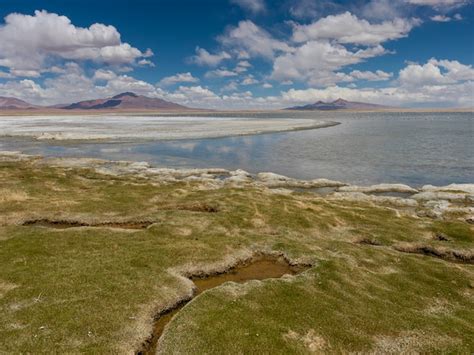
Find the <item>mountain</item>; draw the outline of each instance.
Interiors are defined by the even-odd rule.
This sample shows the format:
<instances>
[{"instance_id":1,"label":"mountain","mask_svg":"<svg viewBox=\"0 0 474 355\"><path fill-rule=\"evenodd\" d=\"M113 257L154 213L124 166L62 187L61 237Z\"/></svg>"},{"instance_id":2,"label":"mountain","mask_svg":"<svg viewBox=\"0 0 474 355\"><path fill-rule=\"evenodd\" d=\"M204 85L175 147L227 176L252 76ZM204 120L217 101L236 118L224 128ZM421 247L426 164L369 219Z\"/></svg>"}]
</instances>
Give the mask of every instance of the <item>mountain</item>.
<instances>
[{"instance_id":1,"label":"mountain","mask_svg":"<svg viewBox=\"0 0 474 355\"><path fill-rule=\"evenodd\" d=\"M340 98L332 102L327 102L319 101L315 103L302 106L297 106L284 109L287 110L303 110L310 111L321 110L325 111L336 110L369 110L386 109L391 107L381 105L359 102L354 102L348 101Z\"/></svg>"},{"instance_id":2,"label":"mountain","mask_svg":"<svg viewBox=\"0 0 474 355\"><path fill-rule=\"evenodd\" d=\"M113 109L146 110L187 110L191 108L157 98L152 98L135 94L131 92L125 92L110 98L82 101L68 105L56 106L56 108L71 110L90 110Z\"/></svg>"},{"instance_id":3,"label":"mountain","mask_svg":"<svg viewBox=\"0 0 474 355\"><path fill-rule=\"evenodd\" d=\"M6 110L27 109L35 109L39 107L39 106L34 105L22 100L10 97L1 97L0 95L0 110Z\"/></svg>"}]
</instances>

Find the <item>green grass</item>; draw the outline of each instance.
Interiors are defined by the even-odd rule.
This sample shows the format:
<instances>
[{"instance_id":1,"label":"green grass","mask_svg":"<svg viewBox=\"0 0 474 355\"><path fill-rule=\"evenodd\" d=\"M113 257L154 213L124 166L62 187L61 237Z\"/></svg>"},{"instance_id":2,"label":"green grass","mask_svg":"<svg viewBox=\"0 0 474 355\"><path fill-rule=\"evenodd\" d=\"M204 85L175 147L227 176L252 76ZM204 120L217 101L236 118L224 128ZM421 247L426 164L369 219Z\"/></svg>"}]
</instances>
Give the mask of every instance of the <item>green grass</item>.
<instances>
[{"instance_id":1,"label":"green grass","mask_svg":"<svg viewBox=\"0 0 474 355\"><path fill-rule=\"evenodd\" d=\"M474 349L474 266L458 264L432 257L398 252L391 247L399 242L422 243L472 251L473 227L461 221L439 221L396 214L393 210L362 203L334 202L303 194L287 196L273 194L257 189L235 189L201 190L195 183L153 184L140 177L115 178L98 174L89 169L64 169L24 163L0 163L0 353L118 353L132 352L148 336L153 311L172 303L188 291L186 287L170 270L181 267L203 267L245 250L272 250L286 253L290 258L316 261L315 267L296 277L237 285L229 284L205 292L186 306L169 325L160 349L167 353L288 353L408 350L426 352L472 353ZM85 222L151 220L157 222L148 229L133 231L104 228L76 228L60 230L21 225L22 221L35 218L76 220ZM358 237L379 241L380 246L357 244ZM217 213L196 211L196 206L215 206ZM434 241L432 233L445 233L450 241Z\"/></svg>"}]
</instances>

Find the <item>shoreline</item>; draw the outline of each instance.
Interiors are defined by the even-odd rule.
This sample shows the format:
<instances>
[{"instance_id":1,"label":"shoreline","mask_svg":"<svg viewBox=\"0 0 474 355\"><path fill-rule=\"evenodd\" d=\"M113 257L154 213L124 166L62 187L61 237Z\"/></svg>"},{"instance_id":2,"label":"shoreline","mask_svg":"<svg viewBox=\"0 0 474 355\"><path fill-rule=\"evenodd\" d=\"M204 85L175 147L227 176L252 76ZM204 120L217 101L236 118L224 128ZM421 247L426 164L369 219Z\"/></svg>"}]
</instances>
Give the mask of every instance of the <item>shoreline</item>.
<instances>
[{"instance_id":1,"label":"shoreline","mask_svg":"<svg viewBox=\"0 0 474 355\"><path fill-rule=\"evenodd\" d=\"M370 185L358 185L324 178L304 179L298 179L270 172L260 172L253 174L241 169L233 170L222 168L178 168L156 167L147 162L130 161L75 157L48 157L26 154L16 151L0 151L0 162L31 162L35 165L67 169L90 169L108 178L139 178L157 184L191 183L200 185L201 190L214 190L227 188L250 189L255 188L282 195L307 194L330 200L368 203L376 205L389 205L399 208L405 208L414 209L423 208L425 213L435 218L442 218L444 214L458 213L474 219L474 182L462 183L453 183L442 186L436 186L428 184L419 187L415 187L399 183L381 183Z\"/></svg>"},{"instance_id":2,"label":"shoreline","mask_svg":"<svg viewBox=\"0 0 474 355\"><path fill-rule=\"evenodd\" d=\"M339 122L319 120L304 118L269 118L265 119L247 118L227 118L222 120L212 117L182 117L175 117L175 119L164 120L160 117L135 117L132 122L124 121L131 116L110 116L108 120L99 120L92 116L81 116L73 124L69 121L73 116L61 116L59 121L49 122L53 116L24 116L20 122L12 116L0 117L0 126L3 130L0 136L6 138L30 138L40 141L105 142L109 141L120 142L131 140L136 142L182 140L215 139L220 138L248 136L309 130L332 127L340 124Z\"/></svg>"}]
</instances>

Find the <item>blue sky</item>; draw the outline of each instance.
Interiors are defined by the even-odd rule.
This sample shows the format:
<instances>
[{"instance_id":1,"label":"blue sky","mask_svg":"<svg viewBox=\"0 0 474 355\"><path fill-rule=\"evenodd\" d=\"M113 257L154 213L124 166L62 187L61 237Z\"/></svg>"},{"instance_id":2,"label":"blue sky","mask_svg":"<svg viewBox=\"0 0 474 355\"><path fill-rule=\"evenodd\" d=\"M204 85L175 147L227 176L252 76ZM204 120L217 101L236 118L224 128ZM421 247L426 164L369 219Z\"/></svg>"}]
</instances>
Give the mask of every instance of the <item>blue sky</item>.
<instances>
[{"instance_id":1,"label":"blue sky","mask_svg":"<svg viewBox=\"0 0 474 355\"><path fill-rule=\"evenodd\" d=\"M224 108L276 108L342 97L346 99L409 107L441 107L474 106L474 50L473 3L465 0L381 0L359 1L295 0L173 0L98 1L80 0L57 1L3 0L0 11L0 95L18 97L34 103L51 104L108 96L127 91L163 98L194 107Z\"/></svg>"}]
</instances>

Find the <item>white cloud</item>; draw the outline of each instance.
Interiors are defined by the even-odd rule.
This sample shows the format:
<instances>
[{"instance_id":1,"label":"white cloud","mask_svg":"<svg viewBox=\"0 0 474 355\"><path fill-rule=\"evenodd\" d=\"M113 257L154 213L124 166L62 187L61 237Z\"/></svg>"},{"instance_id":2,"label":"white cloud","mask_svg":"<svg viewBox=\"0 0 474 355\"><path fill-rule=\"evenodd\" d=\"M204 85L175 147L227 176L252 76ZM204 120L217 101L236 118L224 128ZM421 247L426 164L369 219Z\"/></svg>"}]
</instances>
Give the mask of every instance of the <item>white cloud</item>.
<instances>
[{"instance_id":1,"label":"white cloud","mask_svg":"<svg viewBox=\"0 0 474 355\"><path fill-rule=\"evenodd\" d=\"M212 54L203 48L197 47L196 50L196 55L195 55L189 59L193 63L204 66L217 66L223 61L231 58L230 54L224 51L216 54Z\"/></svg>"},{"instance_id":2,"label":"white cloud","mask_svg":"<svg viewBox=\"0 0 474 355\"><path fill-rule=\"evenodd\" d=\"M10 73L12 76L19 77L24 77L37 78L41 76L41 71L39 70L30 70L14 69L10 69Z\"/></svg>"},{"instance_id":3,"label":"white cloud","mask_svg":"<svg viewBox=\"0 0 474 355\"><path fill-rule=\"evenodd\" d=\"M252 66L248 61L244 60L239 62L234 70L235 72L239 73L243 73L248 71Z\"/></svg>"},{"instance_id":4,"label":"white cloud","mask_svg":"<svg viewBox=\"0 0 474 355\"><path fill-rule=\"evenodd\" d=\"M0 27L0 65L8 68L19 75L34 71L39 72L45 69L45 65L53 60L63 59L83 61L88 60L116 65L125 64L134 64L136 60L149 54L149 52L143 53L129 44L121 42L120 34L115 27L97 23L87 28L83 28L73 25L67 17L45 11L35 11L34 15L28 15L13 13L5 17L5 24Z\"/></svg>"},{"instance_id":5,"label":"white cloud","mask_svg":"<svg viewBox=\"0 0 474 355\"><path fill-rule=\"evenodd\" d=\"M408 10L406 6L404 6L403 2L399 0L372 0L367 3L360 9L360 13L363 18L370 19L383 20L399 18L406 17Z\"/></svg>"},{"instance_id":6,"label":"white cloud","mask_svg":"<svg viewBox=\"0 0 474 355\"><path fill-rule=\"evenodd\" d=\"M337 15L331 15L321 19L309 25L296 25L293 35L293 39L297 42L306 42L310 40L317 40L326 39L335 40L340 43L347 44L377 45L389 40L395 40L406 36L414 26L420 23L417 19L402 19L398 18L393 20L375 24L371 24L367 20L361 19L348 12Z\"/></svg>"},{"instance_id":7,"label":"white cloud","mask_svg":"<svg viewBox=\"0 0 474 355\"><path fill-rule=\"evenodd\" d=\"M147 59L142 59L140 60L139 60L137 64L141 66L146 66L155 67L155 64L151 61Z\"/></svg>"},{"instance_id":8,"label":"white cloud","mask_svg":"<svg viewBox=\"0 0 474 355\"><path fill-rule=\"evenodd\" d=\"M81 67L75 63L67 63L64 68L64 72L52 78L45 79L42 85L30 79L19 80L12 80L0 85L0 95L17 97L33 103L49 105L50 104L65 103L111 96L124 91L131 91L142 94L157 96L156 88L152 85L144 81L139 80L127 75L114 75L112 71L100 70L96 71L93 77L87 77ZM106 85L97 85L96 80L104 80Z\"/></svg>"},{"instance_id":9,"label":"white cloud","mask_svg":"<svg viewBox=\"0 0 474 355\"><path fill-rule=\"evenodd\" d=\"M393 73L388 73L381 70L378 70L374 71L376 72L355 70L350 73L350 76L357 80L378 81L385 81L390 79L393 75Z\"/></svg>"},{"instance_id":10,"label":"white cloud","mask_svg":"<svg viewBox=\"0 0 474 355\"><path fill-rule=\"evenodd\" d=\"M224 92L230 92L237 91L239 88L238 82L236 80L232 80L222 87L221 91Z\"/></svg>"},{"instance_id":11,"label":"white cloud","mask_svg":"<svg viewBox=\"0 0 474 355\"><path fill-rule=\"evenodd\" d=\"M466 5L471 1L468 0L405 0L405 2L410 4L424 6L430 6L436 8L441 8L445 7L450 8L454 8Z\"/></svg>"},{"instance_id":12,"label":"white cloud","mask_svg":"<svg viewBox=\"0 0 474 355\"><path fill-rule=\"evenodd\" d=\"M449 22L453 20L459 21L463 19L463 18L460 14L456 14L451 17L444 15L439 14L431 17L430 18L431 20L437 22Z\"/></svg>"},{"instance_id":13,"label":"white cloud","mask_svg":"<svg viewBox=\"0 0 474 355\"><path fill-rule=\"evenodd\" d=\"M233 77L238 75L238 73L230 70L224 69L215 69L217 70L210 71L205 74L205 77L208 78L220 78Z\"/></svg>"},{"instance_id":14,"label":"white cloud","mask_svg":"<svg viewBox=\"0 0 474 355\"><path fill-rule=\"evenodd\" d=\"M307 81L310 85L321 86L331 85L337 82L353 80L348 75L341 73L336 73L336 71L347 65L356 64L368 58L384 54L385 52L384 48L380 46L352 51L341 45L325 41L310 41L301 46L293 53L289 53L276 58L274 62L271 78L280 81Z\"/></svg>"},{"instance_id":15,"label":"white cloud","mask_svg":"<svg viewBox=\"0 0 474 355\"><path fill-rule=\"evenodd\" d=\"M269 83L264 83L262 86L262 88L268 89L273 88L273 85Z\"/></svg>"},{"instance_id":16,"label":"white cloud","mask_svg":"<svg viewBox=\"0 0 474 355\"><path fill-rule=\"evenodd\" d=\"M98 69L100 70L96 70L93 77L94 80L106 80L106 81L114 79L117 77L117 74L114 72L110 70Z\"/></svg>"},{"instance_id":17,"label":"white cloud","mask_svg":"<svg viewBox=\"0 0 474 355\"><path fill-rule=\"evenodd\" d=\"M423 65L415 64L410 64L400 71L399 78L401 85L417 87L429 85L435 85L452 84L465 81L474 81L474 70L471 65L464 65L457 61L439 60L433 58Z\"/></svg>"},{"instance_id":18,"label":"white cloud","mask_svg":"<svg viewBox=\"0 0 474 355\"><path fill-rule=\"evenodd\" d=\"M436 15L429 18L432 19L430 20L437 22L447 22L451 21L451 18L449 16L441 15Z\"/></svg>"},{"instance_id":19,"label":"white cloud","mask_svg":"<svg viewBox=\"0 0 474 355\"><path fill-rule=\"evenodd\" d=\"M173 85L179 83L196 83L200 80L199 79L193 76L190 72L185 72L187 73L179 73L172 76L170 76L163 78L160 82L160 84L164 86Z\"/></svg>"},{"instance_id":20,"label":"white cloud","mask_svg":"<svg viewBox=\"0 0 474 355\"><path fill-rule=\"evenodd\" d=\"M282 52L290 52L294 49L285 42L276 39L269 33L249 20L239 22L238 26L229 28L227 32L218 38L219 42L226 47L230 48L238 53L243 52L251 56L256 56L270 59L274 57L275 53Z\"/></svg>"},{"instance_id":21,"label":"white cloud","mask_svg":"<svg viewBox=\"0 0 474 355\"><path fill-rule=\"evenodd\" d=\"M241 85L247 86L250 85L254 85L259 83L259 81L255 79L253 75L248 75L243 81L242 79Z\"/></svg>"},{"instance_id":22,"label":"white cloud","mask_svg":"<svg viewBox=\"0 0 474 355\"><path fill-rule=\"evenodd\" d=\"M231 2L238 5L244 9L251 12L251 13L255 14L263 12L266 10L266 6L264 0L231 0Z\"/></svg>"}]
</instances>

